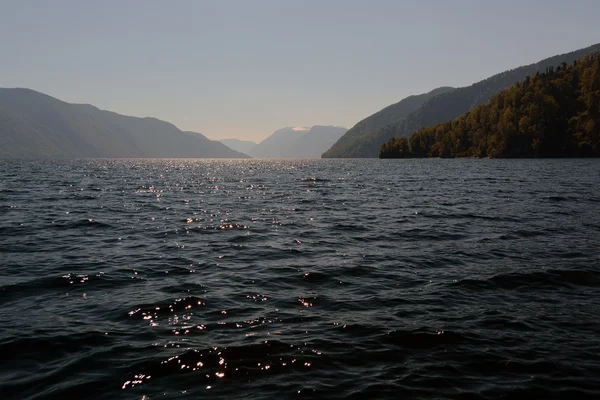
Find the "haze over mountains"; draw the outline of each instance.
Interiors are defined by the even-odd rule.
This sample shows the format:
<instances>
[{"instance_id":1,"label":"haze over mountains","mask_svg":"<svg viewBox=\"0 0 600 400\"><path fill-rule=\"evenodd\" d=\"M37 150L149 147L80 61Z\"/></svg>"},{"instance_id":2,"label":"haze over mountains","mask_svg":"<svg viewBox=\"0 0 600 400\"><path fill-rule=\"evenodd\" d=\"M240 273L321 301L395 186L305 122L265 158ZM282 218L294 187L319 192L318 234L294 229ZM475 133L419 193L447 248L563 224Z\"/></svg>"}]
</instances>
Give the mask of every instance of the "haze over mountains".
<instances>
[{"instance_id":1,"label":"haze over mountains","mask_svg":"<svg viewBox=\"0 0 600 400\"><path fill-rule=\"evenodd\" d=\"M280 129L249 150L248 154L256 158L320 158L322 153L336 142L348 129L341 127L316 125L309 128L288 127Z\"/></svg>"},{"instance_id":2,"label":"haze over mountains","mask_svg":"<svg viewBox=\"0 0 600 400\"><path fill-rule=\"evenodd\" d=\"M114 157L167 158L246 158L250 155L260 158L317 158L346 132L345 128L330 126L314 126L310 128L282 128L260 143L237 139L211 140L199 133L182 131L172 124L153 118L141 118L122 115L113 112L101 110L89 104L71 104L29 89L0 89L0 157L14 157L35 158L39 157L62 158Z\"/></svg>"},{"instance_id":3,"label":"haze over mountains","mask_svg":"<svg viewBox=\"0 0 600 400\"><path fill-rule=\"evenodd\" d=\"M94 157L138 157L161 158L245 158L249 156L233 150L219 142L210 140L201 134L194 132L183 132L172 124L153 118L140 118L121 115L110 111L104 111L88 104L70 104L41 93L28 89L0 89L0 157L22 157L26 158L47 157L73 158Z\"/></svg>"},{"instance_id":4,"label":"haze over mountains","mask_svg":"<svg viewBox=\"0 0 600 400\"><path fill-rule=\"evenodd\" d=\"M470 86L461 88L441 87L420 95L410 96L362 120L349 130L340 127L315 125L309 128L281 128L260 143L238 139L211 140L199 133L182 131L172 124L153 118L142 118L126 116L84 104L71 104L29 89L0 89L0 157L126 157L191 158L307 158L348 158L378 157L381 146L392 138L407 137L420 129L453 120L487 102L496 94L527 77L564 63L571 64L577 59L600 51L600 43L583 49L545 59L540 62L500 73Z\"/></svg>"},{"instance_id":5,"label":"haze over mountains","mask_svg":"<svg viewBox=\"0 0 600 400\"><path fill-rule=\"evenodd\" d=\"M230 139L220 139L219 141L224 144L228 147L236 151L243 153L248 154L253 147L257 145L257 143L253 141L243 140L232 138Z\"/></svg>"},{"instance_id":6,"label":"haze over mountains","mask_svg":"<svg viewBox=\"0 0 600 400\"><path fill-rule=\"evenodd\" d=\"M600 51L600 43L592 46L572 52L545 59L537 63L513 69L496 75L467 87L451 90L435 89L443 92L433 96L428 96L433 92L418 96L412 96L425 101L406 114L411 107L405 107L406 102L413 106L419 103L410 97L392 106L386 108L360 122L351 129L327 151L322 156L326 158L359 158L378 157L380 147L390 139L396 137L407 137L419 129L452 120L480 105L487 103L492 97L513 84L544 70L549 67L555 67L563 63L572 64L575 60L596 52ZM386 120L391 108L393 110L400 109L405 112L397 112L393 114L397 120L382 126L381 122Z\"/></svg>"}]
</instances>

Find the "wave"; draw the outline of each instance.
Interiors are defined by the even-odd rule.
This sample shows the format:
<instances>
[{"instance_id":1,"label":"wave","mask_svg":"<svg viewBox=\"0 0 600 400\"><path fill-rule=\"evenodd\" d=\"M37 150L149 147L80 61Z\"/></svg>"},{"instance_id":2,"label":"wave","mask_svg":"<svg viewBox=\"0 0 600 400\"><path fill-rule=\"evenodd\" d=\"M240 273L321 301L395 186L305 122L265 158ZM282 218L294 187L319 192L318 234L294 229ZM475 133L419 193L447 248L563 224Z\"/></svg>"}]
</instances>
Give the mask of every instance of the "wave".
<instances>
[{"instance_id":1,"label":"wave","mask_svg":"<svg viewBox=\"0 0 600 400\"><path fill-rule=\"evenodd\" d=\"M543 271L519 272L515 272L499 274L483 279L464 279L459 281L457 285L465 288L494 290L497 289L520 289L524 287L575 287L579 286L590 287L600 287L600 271L595 269L583 269L563 270L551 269Z\"/></svg>"}]
</instances>

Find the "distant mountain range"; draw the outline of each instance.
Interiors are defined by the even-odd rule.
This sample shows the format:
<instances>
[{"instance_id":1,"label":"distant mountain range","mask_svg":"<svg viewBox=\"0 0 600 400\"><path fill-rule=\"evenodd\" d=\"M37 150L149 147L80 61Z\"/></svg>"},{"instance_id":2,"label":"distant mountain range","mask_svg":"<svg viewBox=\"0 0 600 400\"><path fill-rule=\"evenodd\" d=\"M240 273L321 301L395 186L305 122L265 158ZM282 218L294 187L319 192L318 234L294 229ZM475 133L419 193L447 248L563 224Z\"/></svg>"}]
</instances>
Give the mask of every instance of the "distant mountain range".
<instances>
[{"instance_id":1,"label":"distant mountain range","mask_svg":"<svg viewBox=\"0 0 600 400\"><path fill-rule=\"evenodd\" d=\"M537 63L521 67L501 73L467 87L460 88L453 90L449 88L441 88L420 96L412 96L394 105L386 108L360 122L352 128L343 136L328 150L323 154L323 158L359 158L378 157L380 146L395 137L408 137L417 130L452 120L482 104L486 104L494 95L516 83L524 80L528 76L532 76L539 72L544 72L546 68L555 67L563 63L572 64L575 60L594 53L600 51L600 43L583 49L545 59Z\"/></svg>"},{"instance_id":2,"label":"distant mountain range","mask_svg":"<svg viewBox=\"0 0 600 400\"><path fill-rule=\"evenodd\" d=\"M224 139L218 140L224 144L228 147L236 151L247 154L251 151L251 149L257 145L257 143L252 141L242 140L233 138L231 139Z\"/></svg>"},{"instance_id":3,"label":"distant mountain range","mask_svg":"<svg viewBox=\"0 0 600 400\"><path fill-rule=\"evenodd\" d=\"M70 104L41 93L27 89L8 89L0 88L0 157L22 157L26 158L49 157L72 158L102 157L199 158L249 158L245 154L231 149L219 142L210 140L201 134L193 132L183 132L170 123L153 118L138 118L101 110L93 106L85 104Z\"/></svg>"},{"instance_id":4,"label":"distant mountain range","mask_svg":"<svg viewBox=\"0 0 600 400\"><path fill-rule=\"evenodd\" d=\"M288 127L277 130L267 138L249 150L248 154L256 158L320 158L322 153L336 142L347 130L346 128L331 126L323 126L317 125L310 128L296 128Z\"/></svg>"}]
</instances>

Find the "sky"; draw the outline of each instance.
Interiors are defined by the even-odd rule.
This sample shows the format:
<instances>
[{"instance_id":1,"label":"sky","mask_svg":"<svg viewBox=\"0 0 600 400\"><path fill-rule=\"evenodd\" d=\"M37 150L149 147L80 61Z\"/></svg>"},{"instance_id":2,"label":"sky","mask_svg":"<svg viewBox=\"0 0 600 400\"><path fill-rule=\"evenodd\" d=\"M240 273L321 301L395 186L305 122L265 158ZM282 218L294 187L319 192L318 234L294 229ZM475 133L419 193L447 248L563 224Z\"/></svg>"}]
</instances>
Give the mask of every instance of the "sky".
<instances>
[{"instance_id":1,"label":"sky","mask_svg":"<svg viewBox=\"0 0 600 400\"><path fill-rule=\"evenodd\" d=\"M499 72L600 42L600 0L450 0L125 0L0 0L0 87L28 87L68 102L89 104L126 115L151 116L171 122L183 130L198 131L213 139L235 138L259 141L281 127L332 125L349 127L375 112L410 95L423 93L440 86L466 86Z\"/></svg>"}]
</instances>

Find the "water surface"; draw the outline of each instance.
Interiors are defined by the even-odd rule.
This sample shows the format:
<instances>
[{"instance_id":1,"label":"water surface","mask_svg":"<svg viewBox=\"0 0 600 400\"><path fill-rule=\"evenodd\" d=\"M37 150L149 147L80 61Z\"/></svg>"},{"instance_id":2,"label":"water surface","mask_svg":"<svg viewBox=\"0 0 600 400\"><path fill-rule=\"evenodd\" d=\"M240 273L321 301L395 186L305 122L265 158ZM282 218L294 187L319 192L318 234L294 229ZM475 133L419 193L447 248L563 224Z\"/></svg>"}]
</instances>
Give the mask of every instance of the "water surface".
<instances>
[{"instance_id":1,"label":"water surface","mask_svg":"<svg viewBox=\"0 0 600 400\"><path fill-rule=\"evenodd\" d=\"M51 161L0 160L0 399L98 398L149 399L400 398L599 398L600 391L600 160L97 160Z\"/></svg>"}]
</instances>

